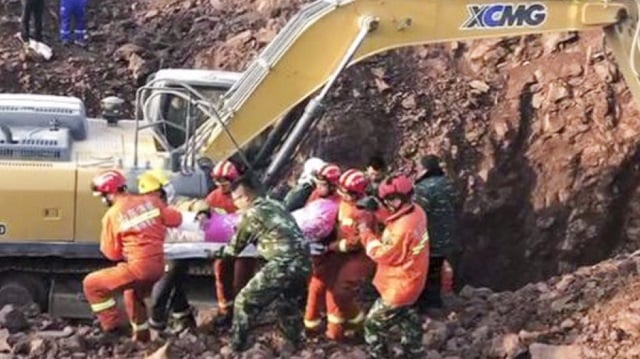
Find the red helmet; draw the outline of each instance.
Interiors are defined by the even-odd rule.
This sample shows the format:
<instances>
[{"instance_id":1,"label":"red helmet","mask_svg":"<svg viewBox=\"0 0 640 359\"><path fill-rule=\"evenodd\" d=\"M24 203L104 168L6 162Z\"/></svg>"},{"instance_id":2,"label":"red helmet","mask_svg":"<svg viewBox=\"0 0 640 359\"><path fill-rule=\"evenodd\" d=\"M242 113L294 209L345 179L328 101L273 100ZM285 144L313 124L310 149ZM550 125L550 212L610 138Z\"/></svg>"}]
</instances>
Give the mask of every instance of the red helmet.
<instances>
[{"instance_id":1,"label":"red helmet","mask_svg":"<svg viewBox=\"0 0 640 359\"><path fill-rule=\"evenodd\" d=\"M123 190L126 185L126 179L124 175L118 171L114 170L108 170L96 176L92 179L91 186L92 191L96 194L114 194Z\"/></svg>"},{"instance_id":2,"label":"red helmet","mask_svg":"<svg viewBox=\"0 0 640 359\"><path fill-rule=\"evenodd\" d=\"M349 169L340 176L339 182L339 186L346 191L350 192L354 192L358 194L364 193L368 185L368 181L365 175L362 171L355 169Z\"/></svg>"},{"instance_id":3,"label":"red helmet","mask_svg":"<svg viewBox=\"0 0 640 359\"><path fill-rule=\"evenodd\" d=\"M389 196L399 194L408 196L412 193L413 189L413 184L409 178L404 175L400 174L387 179L379 185L378 193L379 197L383 199Z\"/></svg>"},{"instance_id":4,"label":"red helmet","mask_svg":"<svg viewBox=\"0 0 640 359\"><path fill-rule=\"evenodd\" d=\"M234 164L229 161L225 160L220 162L216 164L211 173L211 177L215 180L223 179L224 180L233 181L239 177L239 173L237 169Z\"/></svg>"},{"instance_id":5,"label":"red helmet","mask_svg":"<svg viewBox=\"0 0 640 359\"><path fill-rule=\"evenodd\" d=\"M341 169L337 165L329 163L320 168L317 173L316 176L319 180L328 182L333 185L338 185L341 173Z\"/></svg>"}]
</instances>

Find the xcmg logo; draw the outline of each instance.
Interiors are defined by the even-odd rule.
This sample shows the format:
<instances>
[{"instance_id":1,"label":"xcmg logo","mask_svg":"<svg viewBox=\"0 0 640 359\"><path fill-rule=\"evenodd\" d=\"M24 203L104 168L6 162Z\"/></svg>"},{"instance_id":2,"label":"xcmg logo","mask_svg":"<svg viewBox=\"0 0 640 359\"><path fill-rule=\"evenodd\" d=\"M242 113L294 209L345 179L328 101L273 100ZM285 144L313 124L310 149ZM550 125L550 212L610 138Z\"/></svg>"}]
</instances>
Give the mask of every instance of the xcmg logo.
<instances>
[{"instance_id":1,"label":"xcmg logo","mask_svg":"<svg viewBox=\"0 0 640 359\"><path fill-rule=\"evenodd\" d=\"M522 3L520 4L482 4L468 5L469 16L461 28L464 30L475 29L493 29L523 27L534 27L542 25L547 20L547 9L545 5L540 3Z\"/></svg>"}]
</instances>

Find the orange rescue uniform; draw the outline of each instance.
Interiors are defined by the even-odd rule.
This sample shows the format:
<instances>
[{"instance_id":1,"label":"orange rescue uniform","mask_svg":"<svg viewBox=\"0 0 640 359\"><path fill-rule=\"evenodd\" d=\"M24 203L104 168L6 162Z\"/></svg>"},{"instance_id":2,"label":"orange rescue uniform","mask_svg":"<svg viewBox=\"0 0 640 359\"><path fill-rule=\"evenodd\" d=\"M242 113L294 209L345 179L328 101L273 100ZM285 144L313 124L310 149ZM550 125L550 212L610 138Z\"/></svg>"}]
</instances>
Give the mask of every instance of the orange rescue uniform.
<instances>
[{"instance_id":1,"label":"orange rescue uniform","mask_svg":"<svg viewBox=\"0 0 640 359\"><path fill-rule=\"evenodd\" d=\"M359 288L375 270L375 265L372 260L368 258L360 241L360 234L357 228L358 223L366 223L369 228L374 228L376 221L373 213L357 208L356 202L342 200L339 205L337 238L329 246L331 252L330 256L334 256L333 267L336 272L335 277L328 289L327 298L327 312L328 322L326 336L331 339L338 340L343 338L345 324L352 326L359 326L364 322L365 314L361 310L356 300Z\"/></svg>"},{"instance_id":2,"label":"orange rescue uniform","mask_svg":"<svg viewBox=\"0 0 640 359\"><path fill-rule=\"evenodd\" d=\"M317 330L321 324L321 315L327 305L327 290L332 284L336 275L335 264L335 258L329 252L322 255L312 256L312 274L308 286L307 300L304 319L305 329L313 331ZM312 192L306 204L322 197L317 189ZM335 231L330 236L321 241L324 244L329 245L336 235ZM325 198L333 201L337 203L340 201L340 197L334 193Z\"/></svg>"},{"instance_id":3,"label":"orange rescue uniform","mask_svg":"<svg viewBox=\"0 0 640 359\"><path fill-rule=\"evenodd\" d=\"M160 198L153 194L140 196L125 194L116 198L114 203L103 217L100 250L111 261L122 261L115 266L93 272L86 276L83 282L83 289L86 297L101 324L103 330L108 331L115 330L119 325L118 321L119 317L114 296L118 291L123 291L125 308L134 332L134 340L147 341L149 337L146 306L143 299L149 295L154 284L164 273L164 257L163 248L167 227L178 227L183 220L180 213L168 207Z\"/></svg>"},{"instance_id":4,"label":"orange rescue uniform","mask_svg":"<svg viewBox=\"0 0 640 359\"><path fill-rule=\"evenodd\" d=\"M257 262L256 258L236 257L229 257L214 260L214 270L216 291L216 295L218 303L219 313L223 315L230 315L232 312L233 301L238 292L243 288L252 277L256 270ZM223 209L227 213L233 213L237 211L237 207L234 204L229 193L225 193L221 188L216 188L207 196L205 200L211 207Z\"/></svg>"},{"instance_id":5,"label":"orange rescue uniform","mask_svg":"<svg viewBox=\"0 0 640 359\"><path fill-rule=\"evenodd\" d=\"M363 232L361 236L366 249L367 255L377 263L377 267L373 282L383 301L387 304L397 307L413 305L417 300L424 288L428 272L429 258L429 238L427 230L427 218L425 213L419 206L412 204L406 206L388 217L385 222L386 226L381 238L369 230Z\"/></svg>"}]
</instances>

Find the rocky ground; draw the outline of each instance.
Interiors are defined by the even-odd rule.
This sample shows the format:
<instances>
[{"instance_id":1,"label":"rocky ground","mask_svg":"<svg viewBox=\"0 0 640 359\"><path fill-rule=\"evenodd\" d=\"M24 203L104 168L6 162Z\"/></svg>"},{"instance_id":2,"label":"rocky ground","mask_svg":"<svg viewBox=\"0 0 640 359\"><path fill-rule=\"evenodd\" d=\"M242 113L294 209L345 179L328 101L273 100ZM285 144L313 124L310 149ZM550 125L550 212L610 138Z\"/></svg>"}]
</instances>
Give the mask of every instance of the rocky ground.
<instances>
[{"instance_id":1,"label":"rocky ground","mask_svg":"<svg viewBox=\"0 0 640 359\"><path fill-rule=\"evenodd\" d=\"M446 296L446 307L424 318L424 332L423 341L428 359L507 358L558 359L607 358L640 358L640 282L638 278L640 267L640 251L629 255L621 255L591 267L582 267L570 274L553 277L544 282L532 283L515 291L494 292L489 289L466 286L456 295ZM251 340L256 344L241 356L234 355L229 349L227 332L210 332L212 313L204 312L198 315L199 330L186 330L177 335L156 339L148 345L137 345L125 338L115 344L105 344L99 340L99 331L87 325L74 325L26 310L5 306L0 312L0 358L45 358L70 357L75 359L116 357L125 358L272 358L276 357L306 359L367 358L363 344L336 345L317 338L311 340L299 351L291 352L269 325L258 327Z\"/></svg>"},{"instance_id":2,"label":"rocky ground","mask_svg":"<svg viewBox=\"0 0 640 359\"><path fill-rule=\"evenodd\" d=\"M329 95L328 112L305 146L302 155L313 154L348 165L363 165L370 153L381 152L397 168L413 171L412 161L428 151L442 154L458 190L461 228L459 247L461 279L470 285L508 291L499 293L468 287L450 301L452 307L441 320L427 322L425 341L433 357L549 357L539 353L558 350L557 357L570 358L579 346L586 357L640 357L640 348L633 345L640 328L636 256L606 261L594 267L581 267L638 249L640 228L640 184L637 108L605 45L600 31L588 33L568 33L452 43L398 50L374 57L344 72ZM130 114L135 90L150 72L162 67L214 68L241 71L305 1L240 0L164 0L127 2L108 0L89 3L90 48L61 47L56 41L56 2L51 2L45 21L46 41L54 46L56 58L46 63L25 54L10 40L0 42L0 91L77 95L86 102L91 115L97 115L100 98L113 94L126 98ZM0 35L9 40L18 29L19 0L0 0ZM202 351L214 353L225 345L209 338L204 341L188 335L170 345L171 350L181 356L181 347L195 340ZM18 345L11 334L5 351L26 353L63 340L49 339ZM351 357L361 356L361 348L353 347ZM313 358L316 346L301 355ZM571 345L567 347L549 347L537 343ZM85 337L78 327L74 337Z\"/></svg>"}]
</instances>

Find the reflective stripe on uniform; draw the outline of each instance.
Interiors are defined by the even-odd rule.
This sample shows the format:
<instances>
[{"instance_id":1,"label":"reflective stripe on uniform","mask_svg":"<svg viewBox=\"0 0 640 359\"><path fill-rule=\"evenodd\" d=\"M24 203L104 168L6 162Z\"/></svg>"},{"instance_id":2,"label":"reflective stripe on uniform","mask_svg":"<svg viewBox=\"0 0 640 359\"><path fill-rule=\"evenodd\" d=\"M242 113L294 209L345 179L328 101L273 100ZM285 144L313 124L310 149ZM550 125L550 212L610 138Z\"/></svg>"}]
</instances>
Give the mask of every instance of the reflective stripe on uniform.
<instances>
[{"instance_id":1,"label":"reflective stripe on uniform","mask_svg":"<svg viewBox=\"0 0 640 359\"><path fill-rule=\"evenodd\" d=\"M351 226L355 223L353 219L349 217L348 217L340 220L340 224L344 225L345 226Z\"/></svg>"},{"instance_id":2,"label":"reflective stripe on uniform","mask_svg":"<svg viewBox=\"0 0 640 359\"><path fill-rule=\"evenodd\" d=\"M148 330L149 328L149 323L147 322L145 322L141 324L136 324L132 322L131 325L134 332L142 331L144 330Z\"/></svg>"},{"instance_id":3,"label":"reflective stripe on uniform","mask_svg":"<svg viewBox=\"0 0 640 359\"><path fill-rule=\"evenodd\" d=\"M152 319L154 318L150 318L149 320L149 324L151 328L159 328L157 329L163 328L167 325L166 324L165 322L159 322Z\"/></svg>"},{"instance_id":4,"label":"reflective stripe on uniform","mask_svg":"<svg viewBox=\"0 0 640 359\"><path fill-rule=\"evenodd\" d=\"M309 329L313 329L319 326L322 322L322 320L321 319L313 320L309 320L305 319L304 322L305 328Z\"/></svg>"},{"instance_id":5,"label":"reflective stripe on uniform","mask_svg":"<svg viewBox=\"0 0 640 359\"><path fill-rule=\"evenodd\" d=\"M92 311L95 312L100 312L111 308L112 307L116 306L116 301L112 298L111 298L101 302L93 304L90 305Z\"/></svg>"},{"instance_id":6,"label":"reflective stripe on uniform","mask_svg":"<svg viewBox=\"0 0 640 359\"><path fill-rule=\"evenodd\" d=\"M144 222L160 216L161 215L160 210L156 208L156 209L151 210L141 214L133 218L121 222L120 227L120 231L122 231L135 227L135 226Z\"/></svg>"},{"instance_id":7,"label":"reflective stripe on uniform","mask_svg":"<svg viewBox=\"0 0 640 359\"><path fill-rule=\"evenodd\" d=\"M172 317L176 319L181 319L190 315L191 313L188 309L187 311L179 312L175 312L171 314Z\"/></svg>"},{"instance_id":8,"label":"reflective stripe on uniform","mask_svg":"<svg viewBox=\"0 0 640 359\"><path fill-rule=\"evenodd\" d=\"M369 256L370 255L372 250L382 245L381 241L377 240L375 240L368 242L366 248L366 252Z\"/></svg>"},{"instance_id":9,"label":"reflective stripe on uniform","mask_svg":"<svg viewBox=\"0 0 640 359\"><path fill-rule=\"evenodd\" d=\"M338 245L340 253L341 252L347 252L348 250L347 246L348 244L347 240L346 239L342 239L339 241L339 245Z\"/></svg>"},{"instance_id":10,"label":"reflective stripe on uniform","mask_svg":"<svg viewBox=\"0 0 640 359\"><path fill-rule=\"evenodd\" d=\"M349 320L348 321L349 324L358 324L362 323L365 319L365 315L364 312L360 311L359 312L354 318L353 318Z\"/></svg>"},{"instance_id":11,"label":"reflective stripe on uniform","mask_svg":"<svg viewBox=\"0 0 640 359\"><path fill-rule=\"evenodd\" d=\"M345 322L346 321L342 318L338 316L331 314L330 313L327 317L329 323L336 324L341 324Z\"/></svg>"},{"instance_id":12,"label":"reflective stripe on uniform","mask_svg":"<svg viewBox=\"0 0 640 359\"><path fill-rule=\"evenodd\" d=\"M426 232L422 235L421 240L417 245L410 249L414 255L417 255L428 245L429 241L429 236L428 232L424 231Z\"/></svg>"}]
</instances>

